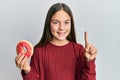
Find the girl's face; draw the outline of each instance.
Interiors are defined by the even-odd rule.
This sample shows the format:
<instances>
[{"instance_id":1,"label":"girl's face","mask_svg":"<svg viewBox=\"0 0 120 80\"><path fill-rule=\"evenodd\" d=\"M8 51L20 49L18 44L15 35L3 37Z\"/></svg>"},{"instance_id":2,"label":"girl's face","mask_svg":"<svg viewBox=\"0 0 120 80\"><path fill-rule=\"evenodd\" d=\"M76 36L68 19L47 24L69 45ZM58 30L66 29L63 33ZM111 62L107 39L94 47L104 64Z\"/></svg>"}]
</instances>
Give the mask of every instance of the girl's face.
<instances>
[{"instance_id":1,"label":"girl's face","mask_svg":"<svg viewBox=\"0 0 120 80\"><path fill-rule=\"evenodd\" d=\"M70 32L71 28L71 20L69 15L63 10L60 10L57 12L52 16L50 26L51 32L53 36L52 40L57 41L67 41L67 39L66 39Z\"/></svg>"}]
</instances>

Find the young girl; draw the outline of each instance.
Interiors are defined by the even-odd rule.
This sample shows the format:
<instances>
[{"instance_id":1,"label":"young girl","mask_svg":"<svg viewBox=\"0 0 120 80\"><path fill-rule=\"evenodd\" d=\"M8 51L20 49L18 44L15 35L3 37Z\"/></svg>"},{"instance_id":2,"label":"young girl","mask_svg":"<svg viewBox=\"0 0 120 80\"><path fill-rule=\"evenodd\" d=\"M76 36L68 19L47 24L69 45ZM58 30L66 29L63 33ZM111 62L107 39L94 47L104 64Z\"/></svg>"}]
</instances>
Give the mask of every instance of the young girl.
<instances>
[{"instance_id":1,"label":"young girl","mask_svg":"<svg viewBox=\"0 0 120 80\"><path fill-rule=\"evenodd\" d=\"M93 45L88 42L88 36L86 31L85 34L85 48L80 44L76 42L76 39L74 25L74 21L72 13L70 9L66 4L62 3L57 3L53 5L52 5L49 10L47 15L46 18L44 29L44 31L41 39L38 44L34 47L34 52L29 65L27 57L22 54L17 55L15 59L16 65L19 69L21 69L22 76L24 80L96 80L95 61L96 54L97 50L96 49Z\"/></svg>"}]
</instances>

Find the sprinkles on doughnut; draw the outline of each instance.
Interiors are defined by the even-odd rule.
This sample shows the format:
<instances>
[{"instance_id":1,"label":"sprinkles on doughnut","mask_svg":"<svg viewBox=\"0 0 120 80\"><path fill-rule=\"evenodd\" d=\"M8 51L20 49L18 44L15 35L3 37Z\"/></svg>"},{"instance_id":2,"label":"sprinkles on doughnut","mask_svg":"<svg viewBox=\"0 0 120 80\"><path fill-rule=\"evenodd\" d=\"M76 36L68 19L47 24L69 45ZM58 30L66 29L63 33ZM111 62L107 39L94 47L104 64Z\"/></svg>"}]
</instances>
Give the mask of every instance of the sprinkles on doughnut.
<instances>
[{"instance_id":1,"label":"sprinkles on doughnut","mask_svg":"<svg viewBox=\"0 0 120 80\"><path fill-rule=\"evenodd\" d=\"M21 40L20 43L19 41L16 47L16 50L17 54L23 54L29 58L32 56L33 52L33 46L29 41L25 40Z\"/></svg>"}]
</instances>

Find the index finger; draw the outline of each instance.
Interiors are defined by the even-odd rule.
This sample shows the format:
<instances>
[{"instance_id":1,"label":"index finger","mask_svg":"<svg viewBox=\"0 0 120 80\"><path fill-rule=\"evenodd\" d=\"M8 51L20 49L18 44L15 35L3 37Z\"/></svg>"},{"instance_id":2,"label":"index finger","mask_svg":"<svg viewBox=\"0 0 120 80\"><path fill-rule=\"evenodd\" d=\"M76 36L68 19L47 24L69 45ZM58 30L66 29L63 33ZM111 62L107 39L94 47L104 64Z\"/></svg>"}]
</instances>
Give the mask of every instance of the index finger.
<instances>
[{"instance_id":1,"label":"index finger","mask_svg":"<svg viewBox=\"0 0 120 80\"><path fill-rule=\"evenodd\" d=\"M86 31L84 34L85 46L87 46L89 42L88 39L88 33Z\"/></svg>"}]
</instances>

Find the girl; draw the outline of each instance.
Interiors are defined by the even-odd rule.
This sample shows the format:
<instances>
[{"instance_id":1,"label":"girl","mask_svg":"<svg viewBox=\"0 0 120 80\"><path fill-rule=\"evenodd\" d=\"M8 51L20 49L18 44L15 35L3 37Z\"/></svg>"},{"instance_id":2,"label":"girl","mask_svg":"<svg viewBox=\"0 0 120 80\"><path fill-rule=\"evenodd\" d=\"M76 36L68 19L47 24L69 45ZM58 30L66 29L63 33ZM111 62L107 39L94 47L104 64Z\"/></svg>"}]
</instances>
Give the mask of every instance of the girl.
<instances>
[{"instance_id":1,"label":"girl","mask_svg":"<svg viewBox=\"0 0 120 80\"><path fill-rule=\"evenodd\" d=\"M49 10L47 14L44 29L43 34L41 39L38 44L34 47L34 52L29 65L27 57L21 54L17 55L15 59L16 65L19 69L21 69L22 76L24 80L96 80L95 61L96 54L97 50L96 49L93 45L89 43L88 38L87 32L85 32L85 48L80 44L76 42L76 39L74 25L74 21L72 13L70 9L66 4L62 3L57 3L53 5L52 5Z\"/></svg>"}]
</instances>

